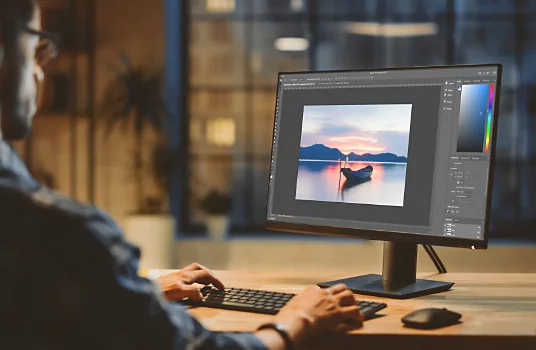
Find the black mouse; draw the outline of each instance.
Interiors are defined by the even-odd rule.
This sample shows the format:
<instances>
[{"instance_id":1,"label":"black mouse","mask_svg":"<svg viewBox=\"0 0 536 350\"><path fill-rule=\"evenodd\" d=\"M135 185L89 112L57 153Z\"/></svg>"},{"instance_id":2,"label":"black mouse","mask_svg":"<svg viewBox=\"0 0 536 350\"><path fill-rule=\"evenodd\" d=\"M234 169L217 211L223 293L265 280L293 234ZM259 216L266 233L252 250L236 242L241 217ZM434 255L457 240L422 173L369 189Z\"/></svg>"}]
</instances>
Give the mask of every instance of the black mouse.
<instances>
[{"instance_id":1,"label":"black mouse","mask_svg":"<svg viewBox=\"0 0 536 350\"><path fill-rule=\"evenodd\" d=\"M408 314L402 318L402 321L406 327L421 329L436 329L460 323L461 314L448 310L445 308L441 309L437 308L429 308L425 309L417 310Z\"/></svg>"}]
</instances>

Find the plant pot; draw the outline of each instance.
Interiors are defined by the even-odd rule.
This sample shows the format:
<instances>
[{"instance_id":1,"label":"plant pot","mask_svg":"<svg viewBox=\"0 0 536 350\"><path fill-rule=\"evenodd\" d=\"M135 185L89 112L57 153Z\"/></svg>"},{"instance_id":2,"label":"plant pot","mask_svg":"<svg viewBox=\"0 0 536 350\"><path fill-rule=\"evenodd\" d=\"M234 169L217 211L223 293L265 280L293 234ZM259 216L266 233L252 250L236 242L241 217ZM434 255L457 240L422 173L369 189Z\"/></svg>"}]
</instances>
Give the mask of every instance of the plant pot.
<instances>
[{"instance_id":1,"label":"plant pot","mask_svg":"<svg viewBox=\"0 0 536 350\"><path fill-rule=\"evenodd\" d=\"M175 231L175 221L173 217L169 215L130 215L125 218L124 223L125 235L130 242L138 246L141 250L140 269L169 269L174 268L175 246L175 241L174 237Z\"/></svg>"},{"instance_id":2,"label":"plant pot","mask_svg":"<svg viewBox=\"0 0 536 350\"><path fill-rule=\"evenodd\" d=\"M229 217L226 215L208 215L206 219L206 223L207 229L209 236L212 240L223 240L227 237L228 233L229 225Z\"/></svg>"}]
</instances>

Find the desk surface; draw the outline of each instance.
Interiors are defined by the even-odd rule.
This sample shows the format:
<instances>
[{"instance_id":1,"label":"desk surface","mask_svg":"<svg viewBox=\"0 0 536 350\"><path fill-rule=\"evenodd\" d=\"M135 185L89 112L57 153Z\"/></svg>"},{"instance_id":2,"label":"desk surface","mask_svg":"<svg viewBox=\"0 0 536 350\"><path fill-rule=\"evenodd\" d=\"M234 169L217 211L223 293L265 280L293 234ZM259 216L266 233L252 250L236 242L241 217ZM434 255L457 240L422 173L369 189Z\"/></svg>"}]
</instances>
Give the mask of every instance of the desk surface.
<instances>
[{"instance_id":1,"label":"desk surface","mask_svg":"<svg viewBox=\"0 0 536 350\"><path fill-rule=\"evenodd\" d=\"M365 322L364 327L349 334L346 338L367 335L376 335L386 339L390 336L418 335L423 336L442 336L448 338L473 338L495 340L491 344L497 345L500 338L512 340L536 341L536 274L484 274L450 273L445 275L433 274L420 274L419 278L449 281L456 283L451 291L439 294L407 300L396 300L356 295L356 299L369 300L381 300L387 303L388 307L379 313L380 317ZM296 293L308 285L321 281L349 277L343 274L279 272L227 271L215 271L227 286L269 290ZM249 313L206 308L193 308L189 311L208 328L215 331L253 331L261 324L270 320L271 316ZM463 315L461 324L433 331L422 331L404 328L400 319L408 313L415 310L429 307L445 307Z\"/></svg>"}]
</instances>

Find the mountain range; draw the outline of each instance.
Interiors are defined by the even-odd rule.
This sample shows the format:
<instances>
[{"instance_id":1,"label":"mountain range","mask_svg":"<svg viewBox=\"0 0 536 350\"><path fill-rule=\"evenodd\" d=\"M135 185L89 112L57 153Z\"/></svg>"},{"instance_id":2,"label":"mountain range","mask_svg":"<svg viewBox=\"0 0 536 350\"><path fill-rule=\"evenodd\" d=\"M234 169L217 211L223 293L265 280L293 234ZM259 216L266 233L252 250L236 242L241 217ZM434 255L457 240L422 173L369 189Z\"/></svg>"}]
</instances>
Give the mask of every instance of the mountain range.
<instances>
[{"instance_id":1,"label":"mountain range","mask_svg":"<svg viewBox=\"0 0 536 350\"><path fill-rule=\"evenodd\" d=\"M359 155L352 152L346 155L336 148L330 148L322 144L316 144L308 147L300 147L300 159L303 160L333 160L331 161L344 160L348 157L349 161L376 162L392 162L407 163L407 158L402 156L398 156L392 153L387 153L373 154L367 153Z\"/></svg>"}]
</instances>

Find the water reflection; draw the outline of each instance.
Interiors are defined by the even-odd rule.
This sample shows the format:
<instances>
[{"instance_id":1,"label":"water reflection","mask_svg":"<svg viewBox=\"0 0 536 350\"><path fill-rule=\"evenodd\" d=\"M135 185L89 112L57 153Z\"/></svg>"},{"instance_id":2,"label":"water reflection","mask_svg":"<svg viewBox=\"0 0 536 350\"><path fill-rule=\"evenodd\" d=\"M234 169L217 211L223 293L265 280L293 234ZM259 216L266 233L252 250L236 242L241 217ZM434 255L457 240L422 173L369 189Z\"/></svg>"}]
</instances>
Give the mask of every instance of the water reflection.
<instances>
[{"instance_id":1,"label":"water reflection","mask_svg":"<svg viewBox=\"0 0 536 350\"><path fill-rule=\"evenodd\" d=\"M406 169L407 165L400 163L379 163L349 162L347 166L353 170L357 170L370 165L374 168L373 174L368 181L348 181L340 172L340 166L338 162L320 161L299 161L296 199L318 201L354 203L391 206L403 206L404 200Z\"/></svg>"}]
</instances>

